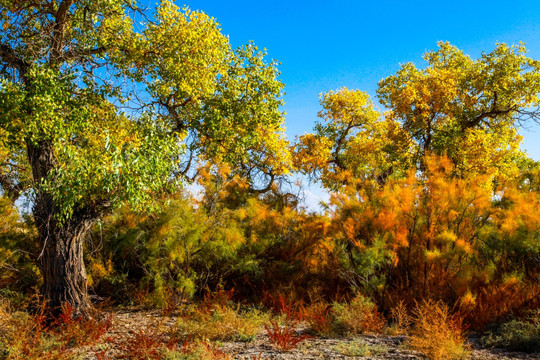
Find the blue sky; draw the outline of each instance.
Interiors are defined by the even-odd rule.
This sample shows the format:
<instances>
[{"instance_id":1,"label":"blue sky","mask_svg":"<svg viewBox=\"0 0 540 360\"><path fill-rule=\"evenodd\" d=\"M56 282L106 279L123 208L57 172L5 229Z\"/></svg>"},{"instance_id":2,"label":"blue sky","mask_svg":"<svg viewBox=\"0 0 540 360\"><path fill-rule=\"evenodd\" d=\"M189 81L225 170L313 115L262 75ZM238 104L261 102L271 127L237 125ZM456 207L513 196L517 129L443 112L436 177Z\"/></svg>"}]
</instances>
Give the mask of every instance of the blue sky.
<instances>
[{"instance_id":1,"label":"blue sky","mask_svg":"<svg viewBox=\"0 0 540 360\"><path fill-rule=\"evenodd\" d=\"M319 94L345 86L366 91L374 97L378 81L396 72L401 64L411 61L422 66L422 54L427 50L436 48L437 41L449 41L474 58L480 55L482 51L490 52L498 41L513 44L521 41L526 43L530 57L540 59L540 1L413 1L343 1L234 1L194 0L175 3L180 6L187 5L193 10L199 9L216 18L235 47L252 40L261 48L266 48L270 57L280 61L281 80L285 83L285 103L287 134L291 140L297 135L309 132L317 119L319 108ZM540 126L531 125L530 131L521 131L525 138L523 146L535 160L540 160Z\"/></svg>"}]
</instances>

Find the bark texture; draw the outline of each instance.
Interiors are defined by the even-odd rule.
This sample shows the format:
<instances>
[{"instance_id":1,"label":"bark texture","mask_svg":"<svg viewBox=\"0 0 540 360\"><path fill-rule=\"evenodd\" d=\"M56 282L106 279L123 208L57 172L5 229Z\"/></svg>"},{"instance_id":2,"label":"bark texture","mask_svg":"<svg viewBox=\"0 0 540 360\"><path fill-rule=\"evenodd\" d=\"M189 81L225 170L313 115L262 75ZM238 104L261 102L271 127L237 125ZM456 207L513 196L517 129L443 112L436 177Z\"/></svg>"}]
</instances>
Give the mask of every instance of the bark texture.
<instances>
[{"instance_id":1,"label":"bark texture","mask_svg":"<svg viewBox=\"0 0 540 360\"><path fill-rule=\"evenodd\" d=\"M60 224L54 219L49 217L51 213L43 212L45 216L41 216L42 207L46 207L46 204L36 202L34 216L43 248L40 258L40 263L43 276L43 282L41 293L48 305L54 309L59 309L63 304L68 303L74 308L77 315L86 315L90 305L87 293L87 280L83 257L83 247L85 237L92 224L91 220L87 219L73 218Z\"/></svg>"}]
</instances>

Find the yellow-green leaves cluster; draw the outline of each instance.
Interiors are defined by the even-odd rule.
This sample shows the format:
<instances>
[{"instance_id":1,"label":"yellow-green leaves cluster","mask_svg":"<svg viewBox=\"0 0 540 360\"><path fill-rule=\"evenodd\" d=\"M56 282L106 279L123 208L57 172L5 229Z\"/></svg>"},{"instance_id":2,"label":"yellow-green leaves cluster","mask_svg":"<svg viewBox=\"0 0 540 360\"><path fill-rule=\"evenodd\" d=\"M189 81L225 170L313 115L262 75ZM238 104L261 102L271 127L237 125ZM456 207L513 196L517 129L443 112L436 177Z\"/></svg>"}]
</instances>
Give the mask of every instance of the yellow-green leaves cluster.
<instances>
[{"instance_id":1,"label":"yellow-green leaves cluster","mask_svg":"<svg viewBox=\"0 0 540 360\"><path fill-rule=\"evenodd\" d=\"M340 184L347 183L350 179L385 178L395 172L399 172L407 168L410 154L408 135L401 127L399 123L390 117L384 117L377 111L366 93L361 91L344 88L337 91L331 91L321 96L321 104L324 108L318 115L326 121L316 125L314 134L307 134L300 137L295 145L295 165L305 173L315 174L319 173L323 182L327 186L334 188Z\"/></svg>"},{"instance_id":2,"label":"yellow-green leaves cluster","mask_svg":"<svg viewBox=\"0 0 540 360\"><path fill-rule=\"evenodd\" d=\"M134 69L140 80L148 81L148 87L150 94L161 99L166 99L170 97L171 107L189 100L196 103L214 93L217 83L217 77L224 74L228 64L230 53L230 46L228 40L220 31L219 25L214 19L199 11L192 11L187 8L182 10L170 1L163 1L157 9L154 23L150 23L140 36L131 44L131 48L126 57Z\"/></svg>"},{"instance_id":3,"label":"yellow-green leaves cluster","mask_svg":"<svg viewBox=\"0 0 540 360\"><path fill-rule=\"evenodd\" d=\"M489 172L499 176L511 176L518 170L511 165L524 156L517 147L521 139L516 131L523 121L536 119L537 114L529 109L538 105L538 94L540 90L540 62L527 57L524 45L510 46L499 44L491 53L483 53L478 60L474 60L449 43L439 43L439 50L425 53L424 59L428 64L425 69L420 69L411 63L405 64L397 73L382 80L379 84L378 94L382 104L391 110L390 116L400 122L415 142L417 159L431 152L450 157L459 168L460 175L465 176Z\"/></svg>"},{"instance_id":4,"label":"yellow-green leaves cluster","mask_svg":"<svg viewBox=\"0 0 540 360\"><path fill-rule=\"evenodd\" d=\"M155 21L134 38L125 51L119 49L115 61L127 77L145 88L150 98L146 106L160 114L174 130L185 135L188 143L189 158L202 156L207 159L230 163L250 163L259 168L271 168L274 173L282 174L289 168L288 147L283 136L284 115L280 109L283 85L278 79L279 73L276 61L266 62L266 54L251 43L233 50L227 37L222 34L218 23L206 14L186 8L181 9L169 1L163 1L157 9Z\"/></svg>"},{"instance_id":5,"label":"yellow-green leaves cluster","mask_svg":"<svg viewBox=\"0 0 540 360\"><path fill-rule=\"evenodd\" d=\"M36 3L1 1L4 10L0 12L0 34L7 50L0 59L9 70L0 74L0 171L15 184L26 184L25 190L37 190L53 198L61 217L70 217L76 211L92 211L97 214L126 202L138 207L152 199L158 190L173 182L174 175L185 174L202 158L236 164L249 164L267 174L282 175L290 169L290 157L286 140L283 134L282 89L276 61L267 62L264 53L251 43L234 51L216 20L202 12L179 8L171 1L161 1L150 18L130 0L83 0L75 2ZM48 164L29 163L28 151L34 148Z\"/></svg>"},{"instance_id":6,"label":"yellow-green leaves cluster","mask_svg":"<svg viewBox=\"0 0 540 360\"><path fill-rule=\"evenodd\" d=\"M354 179L361 181L371 179L383 184L388 177L405 177L408 169L426 170L426 156L433 154L449 157L454 165L455 175L466 178L489 173L493 179L508 179L517 176L526 157L519 147L521 140L518 130L523 121L537 120L539 115L533 108L539 105L540 79L540 62L527 57L523 43L512 47L500 43L491 53L484 53L475 61L451 44L440 42L438 50L427 52L423 59L428 63L424 70L411 63L404 64L395 74L381 80L377 92L380 102L388 110L383 113L377 112L364 92L344 88L324 94L321 99L322 110L318 115L326 121L316 125L314 133L300 137L295 146L297 167L306 173L319 174L324 185L336 189Z\"/></svg>"}]
</instances>

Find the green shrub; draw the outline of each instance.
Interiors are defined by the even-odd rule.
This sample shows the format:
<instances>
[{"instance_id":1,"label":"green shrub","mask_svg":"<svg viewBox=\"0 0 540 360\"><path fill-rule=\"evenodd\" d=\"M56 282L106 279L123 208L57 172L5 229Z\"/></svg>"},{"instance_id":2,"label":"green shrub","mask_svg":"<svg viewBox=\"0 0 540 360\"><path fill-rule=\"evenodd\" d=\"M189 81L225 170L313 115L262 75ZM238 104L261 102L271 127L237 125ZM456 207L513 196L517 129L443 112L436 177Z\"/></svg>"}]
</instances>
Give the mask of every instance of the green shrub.
<instances>
[{"instance_id":1,"label":"green shrub","mask_svg":"<svg viewBox=\"0 0 540 360\"><path fill-rule=\"evenodd\" d=\"M333 319L333 329L338 334L360 334L368 332L377 333L381 331L384 325L385 321L378 311L375 305L371 300L360 294L358 294L350 303L335 303L332 305Z\"/></svg>"},{"instance_id":2,"label":"green shrub","mask_svg":"<svg viewBox=\"0 0 540 360\"><path fill-rule=\"evenodd\" d=\"M523 319L513 319L500 325L493 331L487 333L482 339L482 344L487 347L496 347L505 348L509 350L528 352L540 352L540 309L531 313Z\"/></svg>"}]
</instances>

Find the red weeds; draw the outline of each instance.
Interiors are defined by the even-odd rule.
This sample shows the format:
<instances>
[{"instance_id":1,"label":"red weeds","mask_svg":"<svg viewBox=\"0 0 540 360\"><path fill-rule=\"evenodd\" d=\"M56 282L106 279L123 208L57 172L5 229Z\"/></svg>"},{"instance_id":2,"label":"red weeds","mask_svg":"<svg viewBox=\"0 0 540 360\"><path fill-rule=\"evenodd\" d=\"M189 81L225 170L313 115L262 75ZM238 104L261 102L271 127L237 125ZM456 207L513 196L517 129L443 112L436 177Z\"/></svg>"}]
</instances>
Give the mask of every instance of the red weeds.
<instances>
[{"instance_id":1,"label":"red weeds","mask_svg":"<svg viewBox=\"0 0 540 360\"><path fill-rule=\"evenodd\" d=\"M311 337L307 334L301 335L297 335L294 329L294 325L286 321L284 326L280 326L276 321L271 321L270 326L267 324L265 324L265 328L269 337L270 341L274 346L283 351L288 351L294 349L301 341L305 340Z\"/></svg>"},{"instance_id":2,"label":"red weeds","mask_svg":"<svg viewBox=\"0 0 540 360\"><path fill-rule=\"evenodd\" d=\"M137 360L160 359L163 357L163 349L165 348L171 350L177 348L179 342L178 339L160 332L154 328L149 327L136 331L129 331L134 336L127 342L123 340L114 342L121 351L124 358ZM182 344L182 350L187 353L188 345L188 340Z\"/></svg>"},{"instance_id":3,"label":"red weeds","mask_svg":"<svg viewBox=\"0 0 540 360\"><path fill-rule=\"evenodd\" d=\"M201 312L208 312L217 307L223 308L229 306L232 300L234 293L234 287L229 290L225 290L221 287L220 287L214 291L207 290L201 303L199 309L200 307Z\"/></svg>"},{"instance_id":4,"label":"red weeds","mask_svg":"<svg viewBox=\"0 0 540 360\"><path fill-rule=\"evenodd\" d=\"M285 324L281 327L277 321L270 321L270 324L266 324L264 325L270 341L274 346L283 351L288 351L293 349L302 341L310 337L309 335L297 335L295 331L295 326L297 322L304 319L303 307L303 303L299 301L296 303L291 299L279 292L275 295L268 292L264 292L263 303L276 314L285 315Z\"/></svg>"},{"instance_id":5,"label":"red weeds","mask_svg":"<svg viewBox=\"0 0 540 360\"><path fill-rule=\"evenodd\" d=\"M73 349L82 346L95 345L112 326L112 315L104 319L94 318L86 318L74 315L75 311L69 304L63 305L57 318L51 321L50 315L52 311L48 309L45 303L40 302L34 315L29 316L28 321L21 322L13 321L11 325L15 327L16 341L5 346L10 347L15 357L22 356L26 359L68 359L73 357ZM99 354L102 359L106 354Z\"/></svg>"},{"instance_id":6,"label":"red weeds","mask_svg":"<svg viewBox=\"0 0 540 360\"><path fill-rule=\"evenodd\" d=\"M75 310L70 304L66 303L62 307L61 313L56 320L52 323L50 327L62 341L69 345L85 346L86 345L95 345L112 326L112 320L113 316L110 314L101 320L97 319L97 316L87 318L75 315Z\"/></svg>"},{"instance_id":7,"label":"red weeds","mask_svg":"<svg viewBox=\"0 0 540 360\"><path fill-rule=\"evenodd\" d=\"M285 315L288 321L299 321L303 320L303 315L302 311L303 303L301 300L296 303L291 299L278 292L275 296L271 293L264 291L263 304L277 314L281 314Z\"/></svg>"}]
</instances>

